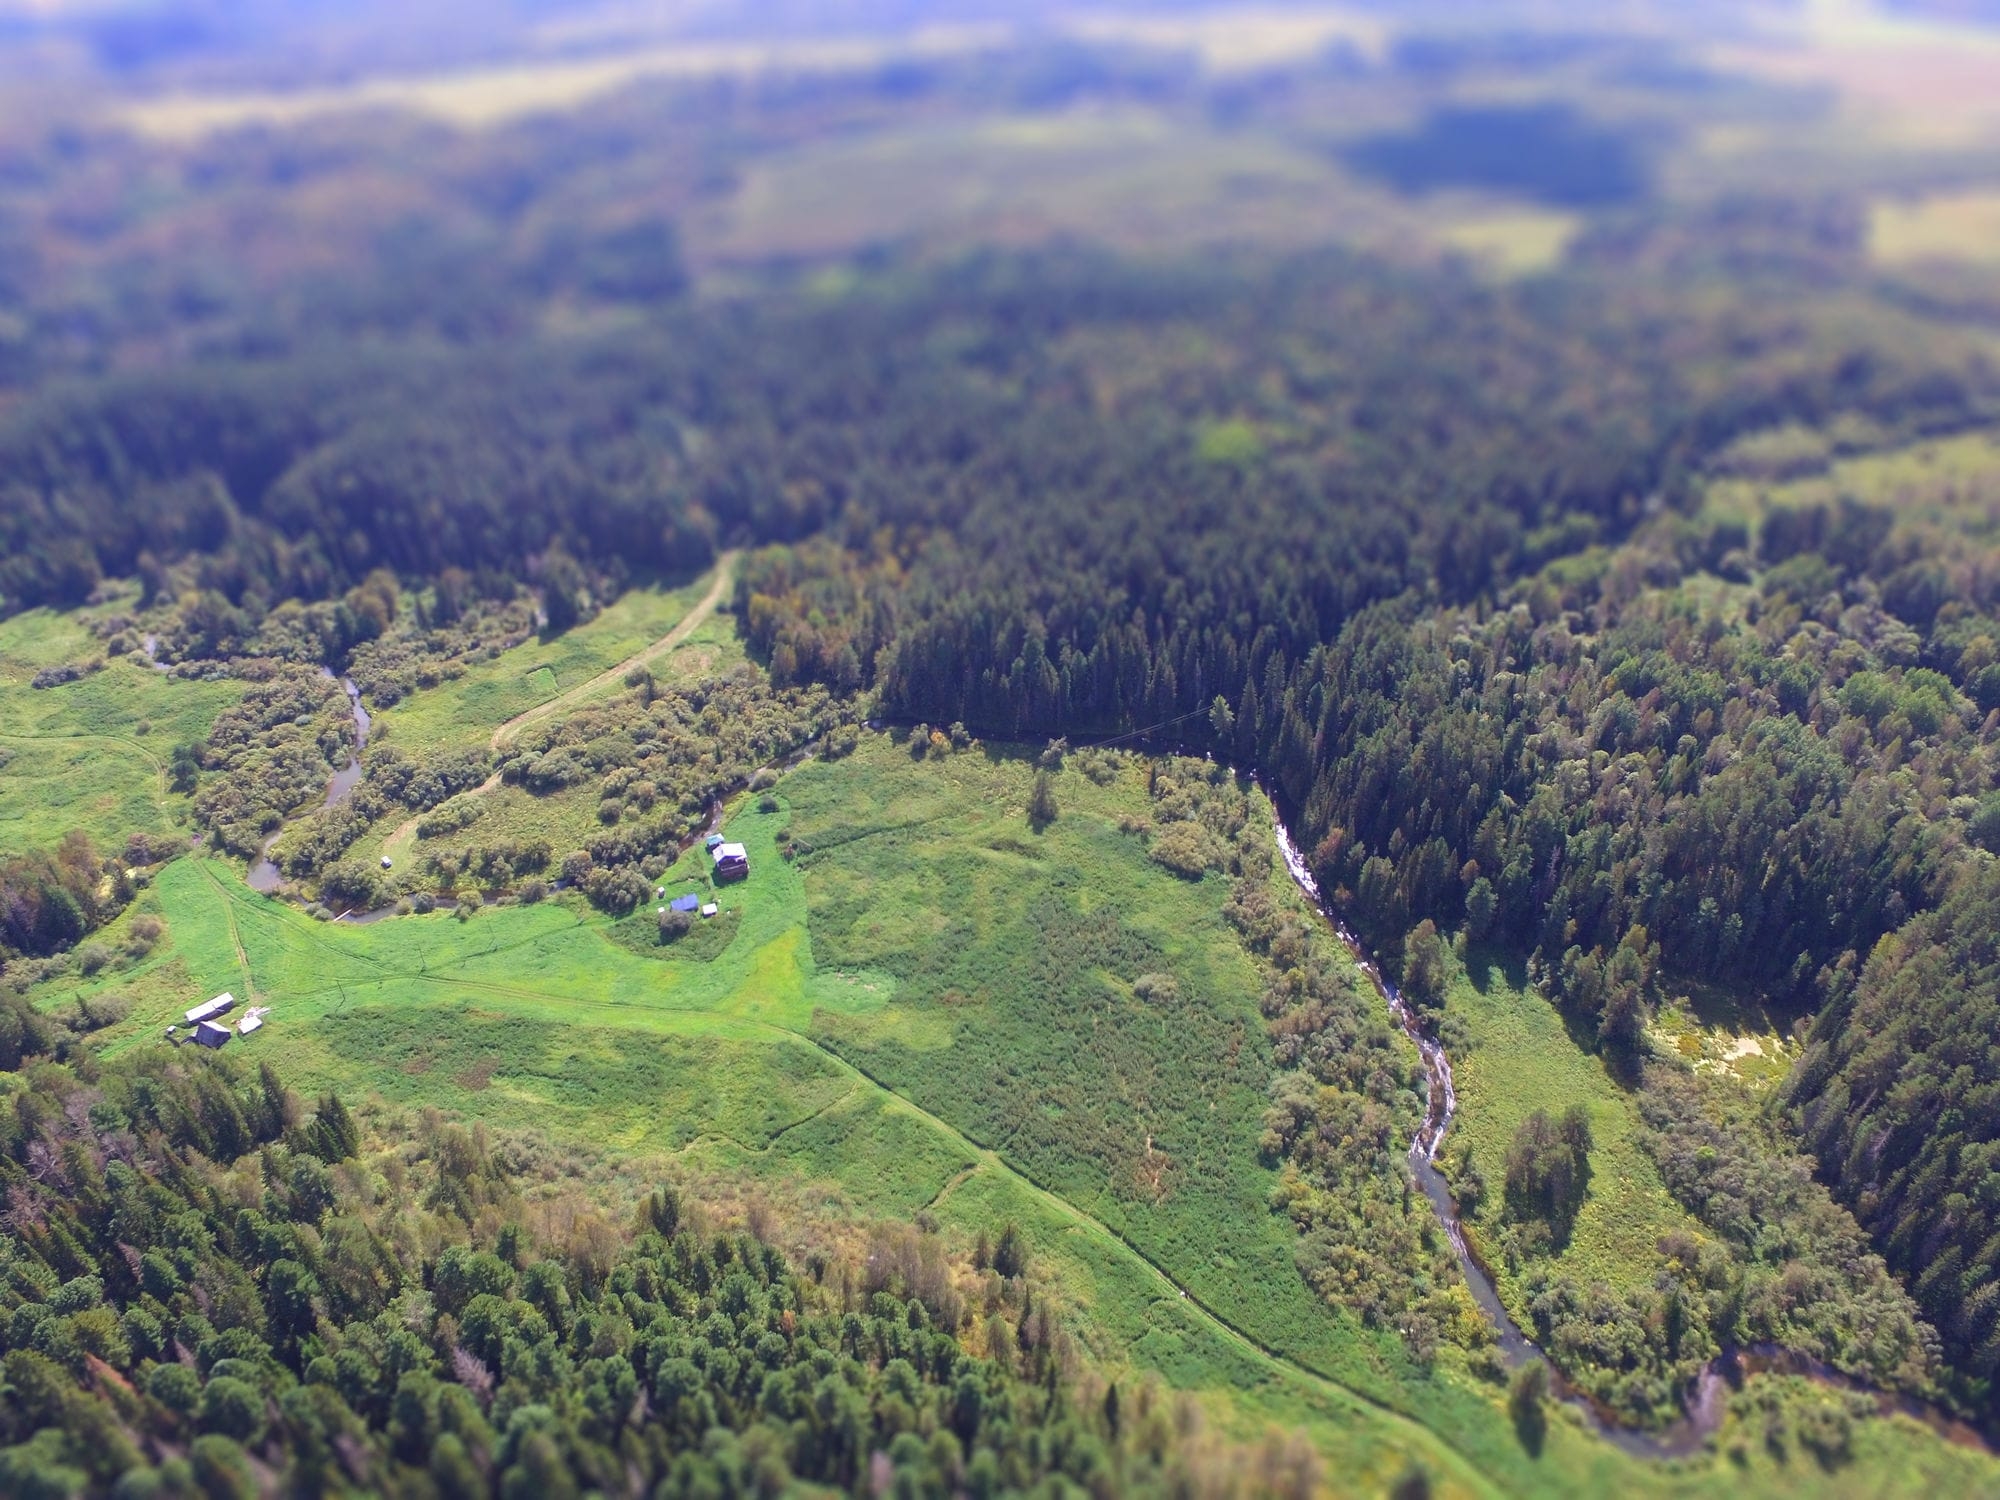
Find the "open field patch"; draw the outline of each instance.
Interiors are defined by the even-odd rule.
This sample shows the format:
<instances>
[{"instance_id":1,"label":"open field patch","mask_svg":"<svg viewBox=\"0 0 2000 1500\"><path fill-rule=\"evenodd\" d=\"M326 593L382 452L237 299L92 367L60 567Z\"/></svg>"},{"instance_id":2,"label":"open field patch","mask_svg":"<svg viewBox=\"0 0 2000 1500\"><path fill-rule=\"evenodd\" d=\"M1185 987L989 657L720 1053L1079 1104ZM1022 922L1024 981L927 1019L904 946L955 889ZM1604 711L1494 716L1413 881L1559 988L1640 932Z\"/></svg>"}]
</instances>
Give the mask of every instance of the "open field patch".
<instances>
[{"instance_id":1,"label":"open field patch","mask_svg":"<svg viewBox=\"0 0 2000 1500\"><path fill-rule=\"evenodd\" d=\"M1598 1282L1615 1289L1651 1286L1658 1267L1658 1241L1670 1232L1695 1233L1701 1228L1672 1197L1636 1138L1641 1127L1636 1100L1608 1073L1604 1061L1572 1040L1557 1009L1508 970L1475 961L1474 978L1461 978L1451 987L1447 1013L1461 1020L1469 1043L1452 1057L1460 1110L1450 1132L1454 1147L1469 1150L1488 1187L1484 1202L1466 1221L1518 1321L1529 1323L1521 1276L1526 1267L1509 1259L1499 1245L1506 1204L1501 1189L1509 1146L1525 1119L1539 1109L1557 1118L1575 1105L1586 1110L1593 1142L1588 1191L1566 1245L1548 1261L1584 1285Z\"/></svg>"},{"instance_id":2,"label":"open field patch","mask_svg":"<svg viewBox=\"0 0 2000 1500\"><path fill-rule=\"evenodd\" d=\"M169 791L165 768L175 744L203 739L219 712L242 696L242 683L169 678L133 656L105 658L103 644L74 618L33 610L0 623L0 851L51 845L72 829L82 829L104 848L116 848L130 833L166 834L182 822L187 799ZM92 662L103 664L71 681L36 689L32 680L45 669Z\"/></svg>"},{"instance_id":3,"label":"open field patch","mask_svg":"<svg viewBox=\"0 0 2000 1500\"><path fill-rule=\"evenodd\" d=\"M410 696L379 715L374 731L378 737L416 749L483 746L497 727L576 688L667 634L703 595L709 579L671 590L648 588L630 590L586 622L548 641L530 640L472 666L461 678Z\"/></svg>"},{"instance_id":4,"label":"open field patch","mask_svg":"<svg viewBox=\"0 0 2000 1500\"><path fill-rule=\"evenodd\" d=\"M1876 260L1891 266L1934 261L1965 261L1986 265L2000 263L2000 189L1990 188L1877 202L1871 209L1870 248Z\"/></svg>"}]
</instances>

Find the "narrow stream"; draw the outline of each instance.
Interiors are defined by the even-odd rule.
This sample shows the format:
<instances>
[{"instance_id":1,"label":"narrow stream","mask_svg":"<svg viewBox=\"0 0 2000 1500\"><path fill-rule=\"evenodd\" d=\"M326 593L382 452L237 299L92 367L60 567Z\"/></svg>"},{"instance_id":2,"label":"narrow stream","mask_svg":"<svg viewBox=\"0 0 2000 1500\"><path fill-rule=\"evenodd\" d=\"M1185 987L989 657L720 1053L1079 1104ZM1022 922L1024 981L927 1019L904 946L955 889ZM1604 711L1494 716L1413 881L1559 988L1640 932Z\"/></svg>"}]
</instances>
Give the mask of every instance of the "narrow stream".
<instances>
[{"instance_id":1,"label":"narrow stream","mask_svg":"<svg viewBox=\"0 0 2000 1500\"><path fill-rule=\"evenodd\" d=\"M1434 1163L1457 1107L1450 1059L1439 1042L1427 1034L1357 938L1323 896L1305 860L1274 809L1274 835L1291 878L1327 922L1384 999L1392 1017L1420 1050L1426 1077L1427 1118L1413 1138L1409 1154L1412 1174L1434 1209L1473 1296L1495 1328L1502 1361L1512 1370L1538 1358L1549 1364L1552 1388L1593 1433L1632 1456L1651 1459L1680 1458L1698 1452L1725 1419L1729 1391L1751 1373L1795 1374L1833 1388L1864 1393L1874 1398L1882 1412L1910 1415L1949 1441L1993 1451L1992 1446L1976 1429L1937 1406L1856 1380L1805 1354L1775 1345L1728 1347L1700 1371L1682 1416L1662 1430L1648 1431L1621 1425L1608 1411L1567 1385L1545 1355L1508 1312L1490 1275L1466 1242L1455 1197Z\"/></svg>"},{"instance_id":2,"label":"narrow stream","mask_svg":"<svg viewBox=\"0 0 2000 1500\"><path fill-rule=\"evenodd\" d=\"M349 679L336 677L329 669L321 667L321 675L331 682L337 680L348 696L354 728L354 745L347 764L331 776L322 804L324 808L345 801L363 777L362 757L371 727L371 717L362 704L360 688ZM258 859L250 868L246 880L251 890L264 894L275 892L281 882L281 873L269 855L280 834L281 830L270 835L261 846Z\"/></svg>"}]
</instances>

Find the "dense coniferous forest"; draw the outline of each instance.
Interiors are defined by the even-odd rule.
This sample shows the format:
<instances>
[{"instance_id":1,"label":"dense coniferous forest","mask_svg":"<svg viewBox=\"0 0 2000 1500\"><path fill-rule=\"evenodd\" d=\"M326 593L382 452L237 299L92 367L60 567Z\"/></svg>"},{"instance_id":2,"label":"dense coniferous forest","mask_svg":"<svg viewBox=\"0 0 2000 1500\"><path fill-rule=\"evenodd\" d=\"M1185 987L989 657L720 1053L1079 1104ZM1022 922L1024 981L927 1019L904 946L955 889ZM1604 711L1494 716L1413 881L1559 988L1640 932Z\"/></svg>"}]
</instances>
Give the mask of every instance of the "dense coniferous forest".
<instances>
[{"instance_id":1,"label":"dense coniferous forest","mask_svg":"<svg viewBox=\"0 0 2000 1500\"><path fill-rule=\"evenodd\" d=\"M878 1244L864 1266L796 1268L767 1243L702 1229L699 1206L665 1185L642 1201L633 1227L585 1216L553 1243L530 1228L521 1160L484 1131L431 1119L366 1130L333 1095L308 1108L271 1075L157 1054L103 1071L44 1063L12 1101L4 1151L10 1221L4 1259L5 1490L11 1495L336 1493L570 1495L611 1490L669 1495L778 1492L795 1483L905 1490L1175 1492L1207 1457L1183 1441L1190 1420L1152 1389L1097 1392L1094 1407L1071 1388L1061 1327L1030 1309L1030 1270L1011 1230L1001 1232L991 1266L958 1269L1024 1336L994 1358L968 1355L955 1335L971 1312L938 1245L912 1230ZM1274 1483L1297 1458L1272 1457Z\"/></svg>"}]
</instances>

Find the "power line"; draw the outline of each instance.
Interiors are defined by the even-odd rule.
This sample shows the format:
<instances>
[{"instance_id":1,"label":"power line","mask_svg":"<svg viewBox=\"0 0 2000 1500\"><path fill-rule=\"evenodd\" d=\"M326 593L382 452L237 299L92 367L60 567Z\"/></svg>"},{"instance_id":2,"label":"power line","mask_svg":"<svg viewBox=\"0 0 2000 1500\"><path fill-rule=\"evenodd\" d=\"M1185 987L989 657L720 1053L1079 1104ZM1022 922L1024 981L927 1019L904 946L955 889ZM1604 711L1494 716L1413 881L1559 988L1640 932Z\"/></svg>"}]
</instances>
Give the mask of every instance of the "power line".
<instances>
[{"instance_id":1,"label":"power line","mask_svg":"<svg viewBox=\"0 0 2000 1500\"><path fill-rule=\"evenodd\" d=\"M1213 710L1207 709L1198 709L1193 711L1134 730L1119 736L1078 747L1091 749L1106 748L1131 739L1142 737L1157 730L1192 719L1206 716Z\"/></svg>"}]
</instances>

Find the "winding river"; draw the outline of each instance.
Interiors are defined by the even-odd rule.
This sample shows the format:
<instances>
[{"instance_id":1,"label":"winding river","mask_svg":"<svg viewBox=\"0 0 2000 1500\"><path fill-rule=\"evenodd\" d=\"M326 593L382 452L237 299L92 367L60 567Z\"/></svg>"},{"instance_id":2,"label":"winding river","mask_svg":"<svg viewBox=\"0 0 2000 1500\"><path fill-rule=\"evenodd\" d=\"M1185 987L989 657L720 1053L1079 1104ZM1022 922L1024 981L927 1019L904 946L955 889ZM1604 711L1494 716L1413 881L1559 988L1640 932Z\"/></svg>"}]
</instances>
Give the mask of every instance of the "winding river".
<instances>
[{"instance_id":1,"label":"winding river","mask_svg":"<svg viewBox=\"0 0 2000 1500\"><path fill-rule=\"evenodd\" d=\"M1697 1377L1682 1415L1667 1427L1653 1432L1622 1425L1605 1409L1568 1385L1502 1303L1493 1279L1466 1241L1456 1201L1435 1161L1457 1107L1450 1059L1440 1043L1429 1035L1355 935L1322 894L1306 861L1273 807L1274 836L1293 881L1321 915L1381 995L1391 1015L1420 1051L1426 1079L1427 1117L1412 1139L1409 1155L1411 1173L1434 1209L1472 1294L1496 1330L1501 1358L1510 1370L1540 1358L1549 1364L1553 1389L1593 1433L1627 1453L1652 1460L1684 1457L1699 1451L1725 1418L1729 1393L1748 1373L1778 1373L1802 1376L1828 1387L1867 1394L1883 1412L1912 1416L1949 1441L1993 1451L1991 1443L1973 1427L1938 1406L1861 1382L1810 1356L1776 1345L1727 1346Z\"/></svg>"},{"instance_id":2,"label":"winding river","mask_svg":"<svg viewBox=\"0 0 2000 1500\"><path fill-rule=\"evenodd\" d=\"M362 754L366 746L371 726L371 716L362 704L360 688L349 678L336 678L329 669L321 667L321 675L330 681L337 681L348 697L354 729L354 746L346 765L334 773L325 792L322 806L331 807L346 799L363 777ZM262 894L269 894L277 890L282 878L281 873L269 855L283 829L268 836L260 849L258 859L251 867L245 880L252 890Z\"/></svg>"}]
</instances>

